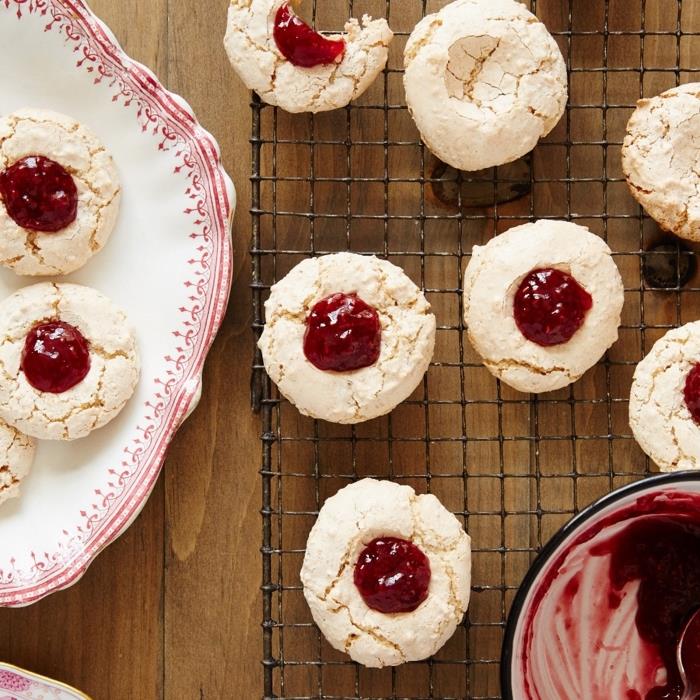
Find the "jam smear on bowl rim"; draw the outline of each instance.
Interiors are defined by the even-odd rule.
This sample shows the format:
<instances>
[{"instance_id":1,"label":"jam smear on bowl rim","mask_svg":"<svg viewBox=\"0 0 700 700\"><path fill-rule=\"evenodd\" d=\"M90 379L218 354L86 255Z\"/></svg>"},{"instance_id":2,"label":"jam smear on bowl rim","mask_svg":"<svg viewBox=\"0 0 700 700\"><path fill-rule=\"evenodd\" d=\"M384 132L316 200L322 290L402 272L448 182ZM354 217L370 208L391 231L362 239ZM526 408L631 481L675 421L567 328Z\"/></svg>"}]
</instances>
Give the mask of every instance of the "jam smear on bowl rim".
<instances>
[{"instance_id":1,"label":"jam smear on bowl rim","mask_svg":"<svg viewBox=\"0 0 700 700\"><path fill-rule=\"evenodd\" d=\"M388 536L373 539L361 552L355 565L354 574L354 583L366 604L372 609L386 614L412 612L427 598L431 575L430 565L427 556L413 543L404 539Z\"/></svg>"},{"instance_id":2,"label":"jam smear on bowl rim","mask_svg":"<svg viewBox=\"0 0 700 700\"><path fill-rule=\"evenodd\" d=\"M0 195L9 216L22 228L43 233L54 233L65 228L75 221L77 214L78 195L76 185L72 176L64 167L55 161L40 155L31 155L20 159L0 173Z\"/></svg>"},{"instance_id":3,"label":"jam smear on bowl rim","mask_svg":"<svg viewBox=\"0 0 700 700\"><path fill-rule=\"evenodd\" d=\"M679 640L679 647L677 651L678 664L683 670L683 677L686 687L686 694L693 693L700 696L699 688L700 690L700 607L696 607L684 628L682 640Z\"/></svg>"},{"instance_id":4,"label":"jam smear on bowl rim","mask_svg":"<svg viewBox=\"0 0 700 700\"><path fill-rule=\"evenodd\" d=\"M76 327L59 320L53 320L35 325L29 332L26 337L21 359L21 368L29 384L39 391L56 394L65 392L83 380L90 370L90 354L88 341Z\"/></svg>"},{"instance_id":5,"label":"jam smear on bowl rim","mask_svg":"<svg viewBox=\"0 0 700 700\"><path fill-rule=\"evenodd\" d=\"M570 274L555 268L537 268L528 273L520 284L516 292L513 305L514 318L517 326L525 338L543 347L554 346L568 342L584 323L586 315L593 305L593 298Z\"/></svg>"},{"instance_id":6,"label":"jam smear on bowl rim","mask_svg":"<svg viewBox=\"0 0 700 700\"><path fill-rule=\"evenodd\" d=\"M307 318L303 346L305 356L317 369L341 372L356 370L373 365L379 359L381 342L381 324L376 309L366 303L355 293L335 293L320 300L312 308Z\"/></svg>"},{"instance_id":7,"label":"jam smear on bowl rim","mask_svg":"<svg viewBox=\"0 0 700 700\"><path fill-rule=\"evenodd\" d=\"M285 58L295 66L309 68L321 65L327 65L341 60L345 50L345 41L341 39L330 39L317 32L294 13L289 4L284 2L278 9L275 17L273 34L276 45Z\"/></svg>"}]
</instances>

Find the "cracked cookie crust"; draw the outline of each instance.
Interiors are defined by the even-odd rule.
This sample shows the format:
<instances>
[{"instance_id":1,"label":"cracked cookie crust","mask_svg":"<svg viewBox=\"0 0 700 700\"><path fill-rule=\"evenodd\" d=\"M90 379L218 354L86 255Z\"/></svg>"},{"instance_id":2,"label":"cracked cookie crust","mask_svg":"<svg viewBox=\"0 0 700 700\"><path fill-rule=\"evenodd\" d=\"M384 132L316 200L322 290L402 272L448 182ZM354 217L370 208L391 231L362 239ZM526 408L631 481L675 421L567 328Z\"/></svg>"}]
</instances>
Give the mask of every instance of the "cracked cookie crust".
<instances>
[{"instance_id":1,"label":"cracked cookie crust","mask_svg":"<svg viewBox=\"0 0 700 700\"><path fill-rule=\"evenodd\" d=\"M423 293L399 267L375 257L346 253L338 253L302 261L271 289L270 297L265 304L266 324L259 343L266 371L279 389L303 414L336 423L358 423L386 414L412 393L427 370L432 356L435 342L436 320ZM303 354L303 341L309 312L317 302L337 292L354 293L377 311L381 327L380 358L370 366L347 372L337 372L317 369Z\"/></svg>"},{"instance_id":2,"label":"cracked cookie crust","mask_svg":"<svg viewBox=\"0 0 700 700\"><path fill-rule=\"evenodd\" d=\"M368 667L393 666L426 658L437 652L452 635L465 614L469 603L471 576L471 552L470 539L457 519L432 495L417 495L411 487L387 481L364 479L342 489L325 502L310 533L301 573L304 594L316 623L333 647L350 655L352 659ZM413 612L385 614L368 607L354 584L353 577L355 563L363 548L375 538L390 536L408 540L420 548L430 561L431 577L427 598Z\"/></svg>"},{"instance_id":3,"label":"cracked cookie crust","mask_svg":"<svg viewBox=\"0 0 700 700\"><path fill-rule=\"evenodd\" d=\"M532 150L540 139L551 131L564 113L568 93L566 67L558 46L543 24L520 3L513 0L456 0L435 14L429 15L418 23L408 40L404 55L404 82L408 107L427 147L443 161L461 170L474 171L514 161Z\"/></svg>"},{"instance_id":4,"label":"cracked cookie crust","mask_svg":"<svg viewBox=\"0 0 700 700\"><path fill-rule=\"evenodd\" d=\"M464 317L470 341L491 373L518 391L538 393L562 388L575 381L597 362L608 348L617 340L624 298L622 278L606 243L583 226L563 221L542 220L531 224L515 227L491 240L484 246L475 246L464 276ZM593 297L593 304L577 332L566 343L544 347L527 339L517 327L513 310L515 294L522 280L533 270L542 268L560 269L573 277Z\"/></svg>"},{"instance_id":5,"label":"cracked cookie crust","mask_svg":"<svg viewBox=\"0 0 700 700\"><path fill-rule=\"evenodd\" d=\"M634 436L643 451L665 472L700 468L700 427L694 420L684 400L684 390L686 379L693 368L700 360L700 320L669 331L653 345L652 349L636 367L631 388L629 411L630 425Z\"/></svg>"},{"instance_id":6,"label":"cracked cookie crust","mask_svg":"<svg viewBox=\"0 0 700 700\"><path fill-rule=\"evenodd\" d=\"M36 446L36 441L20 432L0 419L0 504L9 499L20 496L21 481L28 475L33 462Z\"/></svg>"},{"instance_id":7,"label":"cracked cookie crust","mask_svg":"<svg viewBox=\"0 0 700 700\"><path fill-rule=\"evenodd\" d=\"M700 83L691 83L671 89L654 98L640 100L628 123L622 150L622 166L631 194L647 212L663 228L683 238L695 241L700 240L700 172L697 165L700 155L700 142L697 135L700 128Z\"/></svg>"},{"instance_id":8,"label":"cracked cookie crust","mask_svg":"<svg viewBox=\"0 0 700 700\"><path fill-rule=\"evenodd\" d=\"M229 6L227 28L224 44L230 61L247 88L253 90L267 103L278 106L289 112L319 112L342 108L365 91L385 66L388 56L388 48L393 36L385 19L372 19L366 15L361 20L351 19L345 24L345 34L327 35L331 39L344 38L345 50L341 61L309 68L295 66L285 58L276 45L273 35L274 20L277 11L288 0L233 0Z\"/></svg>"},{"instance_id":9,"label":"cracked cookie crust","mask_svg":"<svg viewBox=\"0 0 700 700\"><path fill-rule=\"evenodd\" d=\"M0 303L0 417L16 428L36 438L45 439L70 440L83 437L116 417L132 394L139 378L139 362L135 340L125 314L100 292L90 288L73 284L40 283L21 289ZM27 334L36 324L52 320L60 320L78 328L89 344L90 368L84 379L66 391L54 394L37 390L27 380L21 368L22 354Z\"/></svg>"},{"instance_id":10,"label":"cracked cookie crust","mask_svg":"<svg viewBox=\"0 0 700 700\"><path fill-rule=\"evenodd\" d=\"M121 192L118 175L112 157L94 134L71 117L45 110L23 109L0 119L0 169L6 169L22 158L38 155L45 156L58 163L70 173L77 188L77 216L73 222L57 232L46 233L23 228L11 219L0 197L0 263L21 275L61 275L77 270L105 245L116 223Z\"/></svg>"}]
</instances>

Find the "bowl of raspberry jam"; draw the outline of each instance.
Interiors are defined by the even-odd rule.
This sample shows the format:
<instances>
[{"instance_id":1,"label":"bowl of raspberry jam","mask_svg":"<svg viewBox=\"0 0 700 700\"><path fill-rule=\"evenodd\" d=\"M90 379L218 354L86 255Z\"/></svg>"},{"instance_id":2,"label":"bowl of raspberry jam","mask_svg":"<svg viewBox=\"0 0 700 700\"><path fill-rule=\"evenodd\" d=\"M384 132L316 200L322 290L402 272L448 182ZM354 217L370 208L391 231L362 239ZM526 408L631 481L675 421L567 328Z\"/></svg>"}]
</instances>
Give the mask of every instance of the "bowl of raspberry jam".
<instances>
[{"instance_id":1,"label":"bowl of raspberry jam","mask_svg":"<svg viewBox=\"0 0 700 700\"><path fill-rule=\"evenodd\" d=\"M700 472L678 472L655 476L621 487L588 507L566 524L543 549L530 568L511 606L502 653L501 677L504 700L685 700L685 690L677 659L678 639L692 616L700 607Z\"/></svg>"}]
</instances>

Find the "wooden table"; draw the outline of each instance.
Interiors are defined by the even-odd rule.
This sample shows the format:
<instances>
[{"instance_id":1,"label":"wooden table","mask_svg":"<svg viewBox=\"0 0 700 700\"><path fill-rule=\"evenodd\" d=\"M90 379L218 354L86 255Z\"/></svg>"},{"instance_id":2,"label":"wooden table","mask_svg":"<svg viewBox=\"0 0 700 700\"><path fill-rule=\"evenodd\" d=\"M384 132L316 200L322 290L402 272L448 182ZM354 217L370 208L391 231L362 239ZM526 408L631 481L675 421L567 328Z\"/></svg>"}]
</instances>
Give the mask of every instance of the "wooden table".
<instances>
[{"instance_id":1,"label":"wooden table","mask_svg":"<svg viewBox=\"0 0 700 700\"><path fill-rule=\"evenodd\" d=\"M204 126L215 134L223 151L225 166L237 185L239 205L234 225L234 280L229 311L205 367L203 400L172 443L161 478L144 510L125 535L102 553L77 585L23 610L0 610L0 659L75 685L98 700L195 700L232 698L250 700L261 695L260 564L259 422L250 409L249 386L253 339L250 329L249 200L249 97L227 62L222 44L227 3L217 0L91 0L91 7L105 20L130 55L153 69L168 88L187 98Z\"/></svg>"},{"instance_id":2,"label":"wooden table","mask_svg":"<svg viewBox=\"0 0 700 700\"><path fill-rule=\"evenodd\" d=\"M237 185L239 204L234 225L234 281L229 311L205 368L203 402L174 439L162 476L143 512L127 533L100 555L80 583L25 610L0 610L0 658L75 685L99 700L255 700L262 693L261 652L260 466L259 419L251 412L249 389L252 355L249 242L250 238L250 97L227 63L222 43L227 5L226 0L91 0L95 10L108 23L128 53L152 68L170 89L184 96L221 145L226 167ZM633 365L667 325L698 318L700 280L695 276L692 293L683 293L683 314L675 309L680 294L661 294L641 289L638 248L655 242L658 232L640 219L619 172L619 147L625 123L640 90L651 96L681 80L697 79L693 57L700 34L700 3L684 2L682 28L693 35L676 41L677 0L645 0L645 29L659 33L640 42L642 0L622 0L596 1L538 0L540 14L565 44L569 7L575 8L571 87L570 133L579 139L582 132L600 143L573 147L570 160L559 142L567 136L566 118L534 156L541 178L532 198L513 205L507 212L526 221L531 215L588 216L580 221L607 236L616 252L628 292L620 342L609 355L613 366L592 371L571 390L557 392L553 406L540 408L534 449L526 442L533 429L532 407L509 404L508 431L520 439L503 474L488 474L500 442L471 446L470 469L484 477L461 505L436 478L431 488L454 510L489 511L467 523L477 546L492 546L495 554L475 552L477 583L502 578L501 559L505 547L520 547L520 553L506 561L510 595L524 575L533 548L549 536L572 512L613 487L642 475L648 465L630 437L625 406ZM431 406L431 435L497 434L499 417L478 405L462 430L459 406ZM468 368L469 395L477 400L495 398L495 382L467 347L457 359ZM491 607L476 595L472 610L497 623L477 643L494 660L500 647L502 608L498 596ZM445 368L433 367L430 376L431 390L459 399L459 383ZM393 419L409 435L426 433L421 411L403 405ZM425 265L433 286L456 287L461 260L454 258L453 280L435 259ZM452 299L433 294L430 300L442 322L460 323L455 288ZM316 195L315 207L344 211L346 196L343 188L328 187ZM425 470L425 458L420 451L405 449L393 459L408 474ZM628 67L605 80L599 70L603 48L602 27L624 30L606 40L610 65ZM314 510L303 482L286 490L290 510ZM308 148L288 146L283 161L290 172L308 167ZM359 451L355 468L362 474L385 466L372 450ZM317 174L344 175L344 161L318 154ZM469 246L494 234L485 221L465 224ZM364 190L359 204L384 212L382 187ZM476 692L482 697L498 694L497 668L493 665ZM362 153L358 173L383 172L383 157ZM278 193L288 209L308 207L297 188L290 187ZM305 435L310 425L291 408L284 425L296 435ZM318 118L316 127L343 134L345 114ZM386 674L365 674L373 696L387 693ZM454 237L447 227L431 229L431 241L441 251ZM303 121L279 116L285 135L303 136ZM392 16L393 28L408 32L418 19L407 12ZM506 534L500 531L504 508L524 515ZM307 241L301 227L284 231L294 251ZM405 182L392 201L415 205L415 192ZM325 454L325 462L347 470L347 456L337 444L337 460ZM298 593L289 609L308 619L308 610ZM293 547L302 547L311 517L296 531ZM444 334L435 354L439 364L451 350ZM538 523L532 513L542 505L557 513ZM535 486L534 468L550 474L546 486ZM316 654L315 641L297 644L299 654ZM355 245L374 245L371 231L361 231ZM368 117L347 127L376 132ZM402 97L396 72L389 86L396 100ZM406 166L416 177L417 142ZM406 114L399 114L411 139L418 137ZM299 556L283 575L296 582ZM394 68L400 64L401 43L391 49ZM678 50L683 72L652 70L659 67L675 68ZM299 450L298 464L309 466L314 458ZM605 372L609 370L607 403L590 400L605 395ZM461 486L462 448L454 461ZM327 491L343 485L342 480L325 480ZM369 434L382 428L371 423L357 430ZM453 698L466 681L455 675ZM324 0L324 11L331 12L337 0ZM611 446L612 432L627 437ZM639 75L640 46L646 73ZM261 156L269 172L269 148ZM353 693L354 676L348 676L346 687ZM591 182L563 184L584 177ZM583 434L600 439L576 441ZM365 0L381 9L385 2Z\"/></svg>"}]
</instances>

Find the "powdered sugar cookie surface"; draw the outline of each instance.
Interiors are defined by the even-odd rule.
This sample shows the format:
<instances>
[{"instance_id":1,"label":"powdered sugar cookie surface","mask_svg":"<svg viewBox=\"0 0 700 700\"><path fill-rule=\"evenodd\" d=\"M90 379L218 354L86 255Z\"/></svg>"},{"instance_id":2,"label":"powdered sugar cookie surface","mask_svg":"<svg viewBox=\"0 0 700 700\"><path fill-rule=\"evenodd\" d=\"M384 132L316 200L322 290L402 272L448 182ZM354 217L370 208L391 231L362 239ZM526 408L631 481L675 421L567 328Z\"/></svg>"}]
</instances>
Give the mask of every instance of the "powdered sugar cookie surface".
<instances>
[{"instance_id":1,"label":"powdered sugar cookie surface","mask_svg":"<svg viewBox=\"0 0 700 700\"><path fill-rule=\"evenodd\" d=\"M696 136L700 127L700 83L690 83L667 91L656 97L639 101L636 109L629 120L622 150L622 165L631 193L650 215L665 229L681 237L692 240L700 240L700 172L698 168L700 149Z\"/></svg>"},{"instance_id":2,"label":"powdered sugar cookie surface","mask_svg":"<svg viewBox=\"0 0 700 700\"><path fill-rule=\"evenodd\" d=\"M475 246L464 277L464 317L470 341L488 369L507 384L520 391L537 393L559 389L575 381L596 362L617 339L624 296L624 289L620 274L604 241L584 227L564 221L541 220L537 222L516 227L496 237L484 246ZM521 282L530 271L542 268L553 268L561 270L572 276L593 298L593 305L585 317L583 324L568 342L546 348L525 338L516 324L513 309L514 296Z\"/></svg>"},{"instance_id":3,"label":"powdered sugar cookie surface","mask_svg":"<svg viewBox=\"0 0 700 700\"><path fill-rule=\"evenodd\" d=\"M94 134L71 117L46 110L34 109L23 109L0 119L0 169L5 169L24 157L38 155L47 157L63 166L71 175L77 188L78 202L76 219L65 228L51 233L28 230L18 225L9 215L0 197L0 263L22 275L56 275L69 273L81 267L105 245L116 223L121 192L118 175L112 158Z\"/></svg>"},{"instance_id":4,"label":"powdered sugar cookie surface","mask_svg":"<svg viewBox=\"0 0 700 700\"><path fill-rule=\"evenodd\" d=\"M289 112L321 112L343 107L363 93L383 69L388 58L388 48L393 36L385 19L372 20L367 14L360 20L352 19L346 22L344 35L327 35L330 39L344 38L346 47L341 61L309 68L296 66L286 59L277 47L273 34L274 20L278 10L287 0L232 0L229 8L225 45L230 61L247 87L256 92L267 103L278 106Z\"/></svg>"},{"instance_id":5,"label":"powdered sugar cookie surface","mask_svg":"<svg viewBox=\"0 0 700 700\"><path fill-rule=\"evenodd\" d=\"M342 489L326 501L309 536L301 574L305 596L315 621L332 646L349 654L356 661L368 667L392 666L425 658L437 652L452 635L466 612L470 598L471 564L470 539L457 519L432 495L417 495L411 487L386 481L364 479ZM353 582L355 562L365 546L377 537L396 537L410 541L421 549L430 561L431 576L427 598L412 612L385 614L368 607Z\"/></svg>"},{"instance_id":6,"label":"powdered sugar cookie surface","mask_svg":"<svg viewBox=\"0 0 700 700\"><path fill-rule=\"evenodd\" d=\"M567 77L565 63L557 44L543 24L520 3L513 0L456 0L436 13L426 16L413 30L404 52L404 82L408 107L428 148L443 161L458 169L473 171L513 161L531 151L540 139L552 130L563 114L567 99Z\"/></svg>"},{"instance_id":7,"label":"powdered sugar cookie surface","mask_svg":"<svg viewBox=\"0 0 700 700\"><path fill-rule=\"evenodd\" d=\"M265 304L266 322L259 344L266 370L281 392L306 415L337 423L357 423L386 414L412 393L427 370L432 356L435 341L436 321L422 292L401 269L389 262L373 257L347 253L339 253L303 260L271 289L270 297ZM381 345L379 359L371 366L348 372L322 371L308 361L302 350L307 316L317 302L336 292L355 293L377 311L381 326Z\"/></svg>"},{"instance_id":8,"label":"powdered sugar cookie surface","mask_svg":"<svg viewBox=\"0 0 700 700\"><path fill-rule=\"evenodd\" d=\"M700 468L700 427L693 418L684 400L684 389L687 375L700 360L700 320L669 331L653 345L652 349L638 365L635 371L630 396L629 414L632 431L640 446L659 467L663 471L670 471Z\"/></svg>"},{"instance_id":9,"label":"powdered sugar cookie surface","mask_svg":"<svg viewBox=\"0 0 700 700\"><path fill-rule=\"evenodd\" d=\"M37 438L67 440L83 437L107 423L117 415L131 396L139 378L139 361L134 337L125 314L100 292L87 287L71 284L42 283L21 289L0 303L0 416L17 429ZM21 368L22 353L28 332L37 324L48 320L60 320L78 328L89 344L90 368L84 379L66 391L54 394L37 390L27 380Z\"/></svg>"},{"instance_id":10,"label":"powdered sugar cookie surface","mask_svg":"<svg viewBox=\"0 0 700 700\"><path fill-rule=\"evenodd\" d=\"M4 422L0 419L0 504L9 499L20 496L21 481L27 476L33 463L36 446L35 441Z\"/></svg>"}]
</instances>

